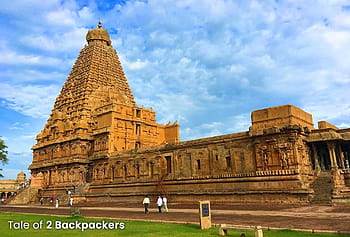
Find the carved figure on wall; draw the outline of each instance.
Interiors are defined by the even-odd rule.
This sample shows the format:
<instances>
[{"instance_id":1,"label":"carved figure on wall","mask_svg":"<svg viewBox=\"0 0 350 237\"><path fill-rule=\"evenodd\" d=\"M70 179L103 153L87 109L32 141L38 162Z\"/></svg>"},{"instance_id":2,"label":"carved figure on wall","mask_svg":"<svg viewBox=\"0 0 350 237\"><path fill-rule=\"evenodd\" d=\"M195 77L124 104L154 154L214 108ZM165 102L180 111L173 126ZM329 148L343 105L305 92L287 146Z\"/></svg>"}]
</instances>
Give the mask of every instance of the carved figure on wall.
<instances>
[{"instance_id":1,"label":"carved figure on wall","mask_svg":"<svg viewBox=\"0 0 350 237\"><path fill-rule=\"evenodd\" d=\"M105 150L107 149L107 140L108 142L107 138L106 138L102 140L102 149Z\"/></svg>"},{"instance_id":2,"label":"carved figure on wall","mask_svg":"<svg viewBox=\"0 0 350 237\"><path fill-rule=\"evenodd\" d=\"M154 168L155 164L154 161L150 161L149 164L149 175L152 179L154 175Z\"/></svg>"},{"instance_id":3,"label":"carved figure on wall","mask_svg":"<svg viewBox=\"0 0 350 237\"><path fill-rule=\"evenodd\" d=\"M86 178L85 174L85 173L87 173L82 170L80 170L79 173L79 180L81 183L85 183L85 176Z\"/></svg>"},{"instance_id":4,"label":"carved figure on wall","mask_svg":"<svg viewBox=\"0 0 350 237\"><path fill-rule=\"evenodd\" d=\"M97 180L97 174L98 176L97 172L98 174L97 168L94 168L93 171L93 179L96 180Z\"/></svg>"},{"instance_id":5,"label":"carved figure on wall","mask_svg":"<svg viewBox=\"0 0 350 237\"><path fill-rule=\"evenodd\" d=\"M66 173L67 172L63 171L62 170L61 175L62 180L60 181L65 182L66 180Z\"/></svg>"},{"instance_id":6,"label":"carved figure on wall","mask_svg":"<svg viewBox=\"0 0 350 237\"><path fill-rule=\"evenodd\" d=\"M123 166L121 161L119 160L117 162L116 160L115 172L115 176L113 177L122 177L123 173Z\"/></svg>"},{"instance_id":7,"label":"carved figure on wall","mask_svg":"<svg viewBox=\"0 0 350 237\"><path fill-rule=\"evenodd\" d=\"M105 164L104 167L104 177L102 178L110 178L110 173L111 169L109 165Z\"/></svg>"},{"instance_id":8,"label":"carved figure on wall","mask_svg":"<svg viewBox=\"0 0 350 237\"><path fill-rule=\"evenodd\" d=\"M140 173L138 174L142 175L146 173L147 173L147 162L146 158L142 158L139 162L139 171Z\"/></svg>"},{"instance_id":9,"label":"carved figure on wall","mask_svg":"<svg viewBox=\"0 0 350 237\"><path fill-rule=\"evenodd\" d=\"M268 162L269 164L268 159L268 151L264 150L263 152L262 150L263 165L263 170L268 170L268 164L269 166Z\"/></svg>"},{"instance_id":10,"label":"carved figure on wall","mask_svg":"<svg viewBox=\"0 0 350 237\"><path fill-rule=\"evenodd\" d=\"M139 178L140 174L140 163L136 162L138 163L135 163L135 177L138 178Z\"/></svg>"},{"instance_id":11,"label":"carved figure on wall","mask_svg":"<svg viewBox=\"0 0 350 237\"><path fill-rule=\"evenodd\" d=\"M289 169L289 162L288 155L286 150L281 150L280 152L280 156L281 168L284 169Z\"/></svg>"},{"instance_id":12,"label":"carved figure on wall","mask_svg":"<svg viewBox=\"0 0 350 237\"><path fill-rule=\"evenodd\" d=\"M125 164L123 164L123 179L125 180L127 176L128 170L127 169L127 165Z\"/></svg>"},{"instance_id":13,"label":"carved figure on wall","mask_svg":"<svg viewBox=\"0 0 350 237\"><path fill-rule=\"evenodd\" d=\"M126 165L126 172L127 170L126 174L127 176L131 176L134 175L134 167L132 159L131 161L130 159Z\"/></svg>"},{"instance_id":14,"label":"carved figure on wall","mask_svg":"<svg viewBox=\"0 0 350 237\"><path fill-rule=\"evenodd\" d=\"M85 183L86 181L86 177L88 172L86 168L81 166L79 169L79 178L82 183Z\"/></svg>"}]
</instances>

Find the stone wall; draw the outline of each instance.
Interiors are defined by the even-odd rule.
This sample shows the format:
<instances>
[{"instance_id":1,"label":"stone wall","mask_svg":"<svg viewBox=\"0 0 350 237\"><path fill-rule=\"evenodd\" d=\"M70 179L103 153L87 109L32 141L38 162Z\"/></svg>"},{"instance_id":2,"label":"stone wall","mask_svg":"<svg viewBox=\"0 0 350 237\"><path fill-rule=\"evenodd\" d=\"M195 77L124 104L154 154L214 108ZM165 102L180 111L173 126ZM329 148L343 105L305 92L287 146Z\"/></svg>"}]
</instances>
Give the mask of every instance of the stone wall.
<instances>
[{"instance_id":1,"label":"stone wall","mask_svg":"<svg viewBox=\"0 0 350 237\"><path fill-rule=\"evenodd\" d=\"M263 136L251 136L246 132L171 144L130 151L126 151L107 158L96 160L92 163L92 177L89 192L86 196L89 201L103 200L107 196L110 201L136 200L145 194L153 195L166 194L175 201L191 201L206 197L212 200L220 201L271 202L308 202L312 193L308 186L309 176L312 173L308 147L304 139L306 135L301 128L285 128L282 132L267 134Z\"/></svg>"}]
</instances>

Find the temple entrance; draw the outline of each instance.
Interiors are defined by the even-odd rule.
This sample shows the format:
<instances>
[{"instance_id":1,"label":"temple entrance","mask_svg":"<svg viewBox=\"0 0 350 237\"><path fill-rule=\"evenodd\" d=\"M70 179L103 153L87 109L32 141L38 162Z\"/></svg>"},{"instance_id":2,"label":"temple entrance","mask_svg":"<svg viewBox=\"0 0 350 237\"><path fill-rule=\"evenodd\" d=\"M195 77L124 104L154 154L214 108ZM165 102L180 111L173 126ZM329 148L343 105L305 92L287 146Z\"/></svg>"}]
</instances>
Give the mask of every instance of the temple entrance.
<instances>
[{"instance_id":1,"label":"temple entrance","mask_svg":"<svg viewBox=\"0 0 350 237\"><path fill-rule=\"evenodd\" d=\"M312 144L312 157L313 157L312 161L313 169L316 170L320 170L324 171L327 170L331 170L331 163L330 156L327 144L326 142L318 142Z\"/></svg>"},{"instance_id":2,"label":"temple entrance","mask_svg":"<svg viewBox=\"0 0 350 237\"><path fill-rule=\"evenodd\" d=\"M322 142L318 144L317 143L318 150L319 156L318 154L319 163L321 170L331 170L331 164L329 152L328 147L326 142Z\"/></svg>"},{"instance_id":3,"label":"temple entrance","mask_svg":"<svg viewBox=\"0 0 350 237\"><path fill-rule=\"evenodd\" d=\"M347 141L328 141L326 142L315 142L311 144L312 160L311 158L313 170L325 171L333 169L349 169L350 163L350 143Z\"/></svg>"}]
</instances>

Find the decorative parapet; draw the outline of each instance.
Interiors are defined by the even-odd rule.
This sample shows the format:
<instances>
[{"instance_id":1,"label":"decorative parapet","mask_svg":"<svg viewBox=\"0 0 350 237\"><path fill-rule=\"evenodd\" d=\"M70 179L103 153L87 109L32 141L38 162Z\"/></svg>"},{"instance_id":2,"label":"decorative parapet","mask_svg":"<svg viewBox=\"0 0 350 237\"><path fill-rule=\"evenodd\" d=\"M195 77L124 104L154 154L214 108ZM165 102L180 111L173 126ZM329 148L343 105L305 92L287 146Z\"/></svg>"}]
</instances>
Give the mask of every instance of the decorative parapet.
<instances>
[{"instance_id":1,"label":"decorative parapet","mask_svg":"<svg viewBox=\"0 0 350 237\"><path fill-rule=\"evenodd\" d=\"M231 178L251 177L274 176L285 176L301 174L299 169L292 169L290 170L273 170L263 171L259 171L244 173L227 174L213 175L199 176L195 176L183 178L176 178L175 180L197 179L212 179Z\"/></svg>"}]
</instances>

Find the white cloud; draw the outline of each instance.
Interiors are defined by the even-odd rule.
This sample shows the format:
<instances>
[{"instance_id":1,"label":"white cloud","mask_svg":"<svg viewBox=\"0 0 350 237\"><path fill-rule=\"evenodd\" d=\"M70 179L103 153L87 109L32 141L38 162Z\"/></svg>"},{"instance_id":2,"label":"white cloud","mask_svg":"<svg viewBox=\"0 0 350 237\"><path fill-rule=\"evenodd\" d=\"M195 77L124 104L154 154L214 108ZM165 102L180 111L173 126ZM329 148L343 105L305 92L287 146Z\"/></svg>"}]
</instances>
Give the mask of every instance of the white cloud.
<instances>
[{"instance_id":1,"label":"white cloud","mask_svg":"<svg viewBox=\"0 0 350 237\"><path fill-rule=\"evenodd\" d=\"M12 13L18 15L22 14L23 15L27 15L25 14L36 12L37 14L41 13L42 10L53 9L60 5L60 0L41 1L39 0L24 0L26 1L20 0L3 0L1 5L0 6L0 11L3 12ZM36 15L32 15L33 18Z\"/></svg>"},{"instance_id":2,"label":"white cloud","mask_svg":"<svg viewBox=\"0 0 350 237\"><path fill-rule=\"evenodd\" d=\"M65 79L67 76L65 71L63 72L59 72L55 71L46 72L41 69L28 68L24 68L20 70L19 71L17 66L17 70L9 67L9 69L1 72L3 82L11 82L11 84L17 83L26 84L33 83L37 83L44 84L44 82L48 82L52 83L59 82L63 83ZM56 69L58 70L62 70L62 68L56 68L55 66L54 70ZM67 64L69 63L65 63L63 64Z\"/></svg>"},{"instance_id":3,"label":"white cloud","mask_svg":"<svg viewBox=\"0 0 350 237\"><path fill-rule=\"evenodd\" d=\"M11 130L22 130L29 126L29 123L24 123L16 122L12 124L11 127L8 128Z\"/></svg>"},{"instance_id":4,"label":"white cloud","mask_svg":"<svg viewBox=\"0 0 350 237\"><path fill-rule=\"evenodd\" d=\"M87 33L87 28L71 28L63 33L57 32L59 33L53 33L49 35L40 34L38 35L28 35L21 38L22 43L35 49L37 49L59 53L73 51L78 53L78 50L82 48L86 42L85 37ZM58 55L58 57L62 57L62 55ZM76 55L73 56L76 57Z\"/></svg>"},{"instance_id":5,"label":"white cloud","mask_svg":"<svg viewBox=\"0 0 350 237\"><path fill-rule=\"evenodd\" d=\"M257 1L251 1L238 3L233 1L178 1L174 4L167 1L150 1L146 3L129 2L125 5L116 7L118 14L108 14L109 22L116 22L119 33L118 51L123 55L122 61L124 65L139 60L149 63L140 72L126 66L126 72L138 102L146 102L148 106L156 107L160 121L166 121L172 118L182 118L186 126L194 126L202 129L201 124L214 124L240 113L246 113L250 110L283 104L291 103L321 115L320 110L326 106L314 107L318 100L322 101L322 105L327 105L327 101L322 98L339 93L338 86L349 88L349 70L343 56L348 54L350 47L346 44L349 32L337 17L342 10L340 3L330 4L314 2L315 7L311 9L303 2L298 2L262 4ZM193 115L206 110L210 122L200 121ZM342 96L342 100L334 100L329 104L346 104L346 96ZM218 109L218 114L225 116L216 121L211 112ZM333 119L343 115L335 112ZM242 129L250 124L242 122ZM203 136L216 133L202 133ZM177 102L167 102L175 98ZM331 22L327 26L325 21ZM332 38L334 31L336 35Z\"/></svg>"},{"instance_id":6,"label":"white cloud","mask_svg":"<svg viewBox=\"0 0 350 237\"><path fill-rule=\"evenodd\" d=\"M182 134L185 139L183 140L190 140L221 135L233 133L238 132L248 131L250 124L251 126L250 117L250 113L245 113L243 114L239 114L228 118L224 118L220 121L214 121L210 123L205 123L192 127L188 127L182 130Z\"/></svg>"},{"instance_id":7,"label":"white cloud","mask_svg":"<svg viewBox=\"0 0 350 237\"><path fill-rule=\"evenodd\" d=\"M337 126L335 127L342 128L349 128L350 127L350 123L342 123L334 126Z\"/></svg>"},{"instance_id":8,"label":"white cloud","mask_svg":"<svg viewBox=\"0 0 350 237\"><path fill-rule=\"evenodd\" d=\"M3 83L0 83L0 97L4 99L3 104L7 107L31 117L43 118L47 117L51 110L53 106L54 100L58 94L59 90L59 87L55 86L18 86L11 85Z\"/></svg>"},{"instance_id":9,"label":"white cloud","mask_svg":"<svg viewBox=\"0 0 350 237\"><path fill-rule=\"evenodd\" d=\"M139 70L144 68L148 65L148 61L140 61L142 60L138 58L136 61L131 62L127 60L121 55L120 54L120 58L123 62L123 66L128 69L133 70Z\"/></svg>"},{"instance_id":10,"label":"white cloud","mask_svg":"<svg viewBox=\"0 0 350 237\"><path fill-rule=\"evenodd\" d=\"M0 63L4 65L18 65L39 66L46 66L51 67L63 64L62 60L57 58L41 56L42 55L36 55L30 54L28 55L24 54L20 54L16 52L12 51L4 50L0 49L2 57L0 57Z\"/></svg>"},{"instance_id":11,"label":"white cloud","mask_svg":"<svg viewBox=\"0 0 350 237\"><path fill-rule=\"evenodd\" d=\"M76 24L74 18L76 18L76 13L73 11L66 9L58 9L60 10L50 12L46 15L46 19L49 24L60 25L68 26L69 27Z\"/></svg>"},{"instance_id":12,"label":"white cloud","mask_svg":"<svg viewBox=\"0 0 350 237\"><path fill-rule=\"evenodd\" d=\"M249 114L251 110L288 103L294 104L314 114L315 118L331 120L339 124L347 124L344 118L349 118L349 106L350 70L346 59L350 56L349 13L341 7L347 1L313 1L310 9L310 3L303 1L286 2L274 1L261 2L257 1L189 0L171 1L150 0L146 2L138 1L129 1L122 5L109 6L108 10L99 10L98 4L108 4L92 0L80 6L78 1L24 1L16 1L0 6L0 12L7 11L17 22L16 28L8 31L17 31L11 39L2 39L5 45L0 63L11 67L1 72L5 79L2 98L6 99L7 106L26 115L43 117L50 112L54 99L77 55L78 50L84 46L86 31L96 24L96 16L102 16L105 27L110 30L113 43L119 54L137 103L153 107L162 123L178 120L183 130L183 138L200 137L247 130L250 124ZM26 67L17 74L14 65ZM9 78L17 78L14 84L9 85ZM37 84L22 85L24 81ZM50 75L51 80L45 79L45 74Z\"/></svg>"}]
</instances>

